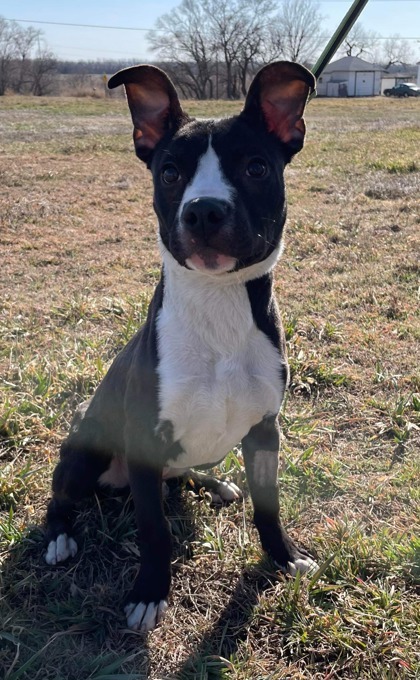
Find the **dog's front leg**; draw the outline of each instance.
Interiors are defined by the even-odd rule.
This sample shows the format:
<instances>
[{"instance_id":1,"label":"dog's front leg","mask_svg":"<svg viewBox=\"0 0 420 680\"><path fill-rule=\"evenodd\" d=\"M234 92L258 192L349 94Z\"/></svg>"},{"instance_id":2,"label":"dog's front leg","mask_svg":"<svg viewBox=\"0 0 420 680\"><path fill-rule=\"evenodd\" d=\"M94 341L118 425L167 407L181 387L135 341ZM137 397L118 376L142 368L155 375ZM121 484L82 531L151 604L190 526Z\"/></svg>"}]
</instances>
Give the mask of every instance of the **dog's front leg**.
<instances>
[{"instance_id":1,"label":"dog's front leg","mask_svg":"<svg viewBox=\"0 0 420 680\"><path fill-rule=\"evenodd\" d=\"M248 483L254 507L254 522L258 530L263 548L276 563L282 571L295 575L297 571L304 572L313 570L318 566L305 550L299 549L286 532L281 523L279 511L278 469L279 451L279 427L276 416L267 416L260 423L253 427L242 441L242 447Z\"/></svg>"},{"instance_id":2,"label":"dog's front leg","mask_svg":"<svg viewBox=\"0 0 420 680\"><path fill-rule=\"evenodd\" d=\"M129 628L145 632L153 629L163 617L166 610L171 578L171 554L172 542L169 524L164 514L162 498L162 471L159 467L140 460L139 451L128 453L129 480L135 508L141 563L133 588L126 601L125 611Z\"/></svg>"}]
</instances>

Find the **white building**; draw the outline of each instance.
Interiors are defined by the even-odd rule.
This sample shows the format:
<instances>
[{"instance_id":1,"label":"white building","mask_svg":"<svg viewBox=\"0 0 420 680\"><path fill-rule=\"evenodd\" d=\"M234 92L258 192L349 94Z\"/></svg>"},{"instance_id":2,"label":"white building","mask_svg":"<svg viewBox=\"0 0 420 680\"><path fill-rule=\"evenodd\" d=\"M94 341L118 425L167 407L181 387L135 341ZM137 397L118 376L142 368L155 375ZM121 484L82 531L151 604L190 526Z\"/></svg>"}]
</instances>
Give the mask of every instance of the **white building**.
<instances>
[{"instance_id":1,"label":"white building","mask_svg":"<svg viewBox=\"0 0 420 680\"><path fill-rule=\"evenodd\" d=\"M325 68L317 82L317 93L319 96L338 97L346 97L373 96L381 94L381 79L385 72L381 66L367 62L357 57L347 56L331 63Z\"/></svg>"}]
</instances>

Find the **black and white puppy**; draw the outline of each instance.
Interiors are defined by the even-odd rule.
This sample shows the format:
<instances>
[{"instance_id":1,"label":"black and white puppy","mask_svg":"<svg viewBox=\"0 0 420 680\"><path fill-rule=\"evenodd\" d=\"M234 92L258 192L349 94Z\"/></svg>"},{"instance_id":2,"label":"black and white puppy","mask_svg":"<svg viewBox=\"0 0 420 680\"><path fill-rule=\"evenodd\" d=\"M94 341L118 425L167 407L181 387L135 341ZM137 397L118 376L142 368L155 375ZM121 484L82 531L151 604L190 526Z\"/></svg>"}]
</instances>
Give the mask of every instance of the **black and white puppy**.
<instances>
[{"instance_id":1,"label":"black and white puppy","mask_svg":"<svg viewBox=\"0 0 420 680\"><path fill-rule=\"evenodd\" d=\"M125 608L130 629L151 630L165 614L171 579L171 532L162 507L162 480L182 475L191 467L217 464L240 441L254 510L254 519L263 547L281 569L292 574L315 569L315 562L287 536L279 517L278 480L279 429L278 416L288 378L284 336L274 295L272 270L279 257L286 214L284 168L305 141L304 107L316 84L313 75L301 65L279 61L263 68L253 80L241 114L220 120L193 120L183 112L173 85L164 72L147 64L126 69L111 77L109 88L124 84L134 125L134 143L137 155L152 172L154 184L154 206L159 222L159 241L163 262L162 275L151 302L146 323L118 356L91 399L78 410L53 476L53 496L47 511L47 564L56 564L76 554L77 546L72 534L73 506L103 483L119 487L129 484L134 501L141 558L140 569ZM236 486L202 477L203 484L228 501L240 495Z\"/></svg>"}]
</instances>

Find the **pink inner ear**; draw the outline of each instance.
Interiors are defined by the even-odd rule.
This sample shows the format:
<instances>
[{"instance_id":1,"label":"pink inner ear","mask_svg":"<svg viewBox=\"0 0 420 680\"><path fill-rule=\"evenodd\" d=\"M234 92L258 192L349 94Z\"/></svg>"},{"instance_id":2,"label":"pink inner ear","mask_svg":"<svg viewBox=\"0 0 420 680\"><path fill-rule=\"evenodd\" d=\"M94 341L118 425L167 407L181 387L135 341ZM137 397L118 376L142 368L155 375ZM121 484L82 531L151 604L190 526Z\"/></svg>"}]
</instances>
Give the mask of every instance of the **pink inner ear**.
<instances>
[{"instance_id":1,"label":"pink inner ear","mask_svg":"<svg viewBox=\"0 0 420 680\"><path fill-rule=\"evenodd\" d=\"M170 102L167 93L158 88L152 89L147 89L135 83L126 85L127 98L131 112L134 125L134 140L141 146L149 149L153 149L164 134L166 117L169 115Z\"/></svg>"},{"instance_id":2,"label":"pink inner ear","mask_svg":"<svg viewBox=\"0 0 420 680\"><path fill-rule=\"evenodd\" d=\"M303 139L305 132L305 125L302 117L308 92L308 86L302 81L295 81L275 87L266 88L268 91L261 93L261 105L267 124L269 131L277 135L284 143L288 143L294 140L299 140Z\"/></svg>"},{"instance_id":3,"label":"pink inner ear","mask_svg":"<svg viewBox=\"0 0 420 680\"><path fill-rule=\"evenodd\" d=\"M284 143L288 143L293 139L300 136L303 131L298 129L298 123L303 122L294 111L289 111L286 106L279 106L279 101L275 104L267 100L262 103L262 107L269 131L275 133Z\"/></svg>"},{"instance_id":4,"label":"pink inner ear","mask_svg":"<svg viewBox=\"0 0 420 680\"><path fill-rule=\"evenodd\" d=\"M134 141L140 144L140 146L150 149L153 149L162 137L164 132L164 122L168 113L168 107L162 112L160 121L153 119L150 122L146 119L137 122L141 125L141 129L136 125L134 129Z\"/></svg>"},{"instance_id":5,"label":"pink inner ear","mask_svg":"<svg viewBox=\"0 0 420 680\"><path fill-rule=\"evenodd\" d=\"M163 129L158 131L153 125L148 125L146 121L143 121L142 126L142 131L135 127L133 136L136 143L140 146L144 147L148 149L154 149L156 145L161 138L163 133Z\"/></svg>"}]
</instances>

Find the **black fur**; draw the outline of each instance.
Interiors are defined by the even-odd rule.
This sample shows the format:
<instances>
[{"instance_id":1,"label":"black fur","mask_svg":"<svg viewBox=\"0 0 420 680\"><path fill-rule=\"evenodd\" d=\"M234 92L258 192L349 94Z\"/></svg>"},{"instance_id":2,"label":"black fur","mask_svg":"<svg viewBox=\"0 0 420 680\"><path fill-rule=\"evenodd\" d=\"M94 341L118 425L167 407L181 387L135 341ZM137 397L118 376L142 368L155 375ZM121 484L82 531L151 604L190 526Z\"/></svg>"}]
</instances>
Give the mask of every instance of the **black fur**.
<instances>
[{"instance_id":1,"label":"black fur","mask_svg":"<svg viewBox=\"0 0 420 680\"><path fill-rule=\"evenodd\" d=\"M283 169L303 143L304 129L302 114L306 99L314 83L313 76L301 66L280 61L264 69L256 76L242 114L222 121L192 121L182 110L172 84L161 70L148 66L126 69L111 79L110 86L125 84L134 126L134 141L137 155L151 168L154 184L154 204L163 245L180 266L188 269L192 254L198 253L208 268L218 267L218 254L235 262L234 269L222 276L234 276L249 267L266 261L279 247L286 217L286 205ZM71 537L75 505L80 500L94 493L102 476L114 464L125 460L134 501L141 560L140 570L127 601L134 605L166 601L170 586L171 535L162 500L162 475L167 462L177 460L184 451L175 437L173 423L160 417L158 368L160 360L157 323L164 302L166 281L163 272L144 325L117 357L90 401L81 406L75 417L68 437L61 447L60 460L53 477L53 497L48 507L46 537L51 546L61 533ZM254 507L254 519L264 548L282 569L307 555L287 535L280 522L276 462L279 446L279 427L276 414L268 414L259 423L243 434L242 446L248 481ZM279 383L285 386L288 378L285 341L280 317L273 293L272 273L265 273L251 280L244 280L255 326L268 338L278 353ZM206 151L210 140L227 180L236 193L229 204L204 196L205 203L189 205L179 217L178 210L184 191L197 169L198 160ZM204 476L192 475L193 482L217 491L218 482ZM258 462L265 453L271 462L260 475ZM150 629L157 620L145 625Z\"/></svg>"}]
</instances>

